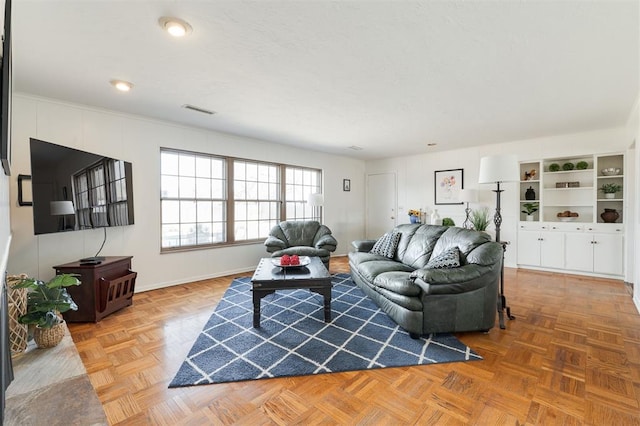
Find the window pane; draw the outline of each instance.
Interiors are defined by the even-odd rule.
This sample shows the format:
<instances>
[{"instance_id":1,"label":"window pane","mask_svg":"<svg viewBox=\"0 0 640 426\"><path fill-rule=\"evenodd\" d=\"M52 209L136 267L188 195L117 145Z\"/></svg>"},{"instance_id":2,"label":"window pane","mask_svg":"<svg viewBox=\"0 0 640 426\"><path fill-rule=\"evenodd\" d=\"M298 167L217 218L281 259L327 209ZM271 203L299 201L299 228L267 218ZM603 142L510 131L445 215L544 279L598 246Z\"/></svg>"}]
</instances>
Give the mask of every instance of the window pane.
<instances>
[{"instance_id":1,"label":"window pane","mask_svg":"<svg viewBox=\"0 0 640 426\"><path fill-rule=\"evenodd\" d=\"M225 192L224 187L225 181L216 179L211 181L212 189L211 187L212 193L211 195L213 199L221 199L225 198Z\"/></svg>"},{"instance_id":2,"label":"window pane","mask_svg":"<svg viewBox=\"0 0 640 426\"><path fill-rule=\"evenodd\" d=\"M208 157L204 157L198 156L196 159L196 165L195 176L203 178L211 178L211 161Z\"/></svg>"},{"instance_id":3,"label":"window pane","mask_svg":"<svg viewBox=\"0 0 640 426\"><path fill-rule=\"evenodd\" d=\"M219 178L217 179L225 178L224 165L224 160L220 159L212 159L211 162L212 172L211 176L213 177L211 178Z\"/></svg>"},{"instance_id":4,"label":"window pane","mask_svg":"<svg viewBox=\"0 0 640 426\"><path fill-rule=\"evenodd\" d=\"M246 185L244 181L240 181L236 180L235 182L234 180L234 193L235 199L239 199L243 200L246 199Z\"/></svg>"},{"instance_id":5,"label":"window pane","mask_svg":"<svg viewBox=\"0 0 640 426\"><path fill-rule=\"evenodd\" d=\"M238 180L243 180L246 178L245 167L245 163L241 161L234 161L234 178Z\"/></svg>"},{"instance_id":6,"label":"window pane","mask_svg":"<svg viewBox=\"0 0 640 426\"><path fill-rule=\"evenodd\" d=\"M161 204L162 212L162 224L176 223L180 223L179 205L179 201L162 200Z\"/></svg>"},{"instance_id":7,"label":"window pane","mask_svg":"<svg viewBox=\"0 0 640 426\"><path fill-rule=\"evenodd\" d=\"M196 222L196 203L193 201L180 201L180 221L184 223L185 222Z\"/></svg>"},{"instance_id":8,"label":"window pane","mask_svg":"<svg viewBox=\"0 0 640 426\"><path fill-rule=\"evenodd\" d=\"M196 178L196 198L201 199L211 199L211 179Z\"/></svg>"},{"instance_id":9,"label":"window pane","mask_svg":"<svg viewBox=\"0 0 640 426\"><path fill-rule=\"evenodd\" d=\"M191 177L179 177L179 194L180 198L195 198L195 178Z\"/></svg>"},{"instance_id":10,"label":"window pane","mask_svg":"<svg viewBox=\"0 0 640 426\"><path fill-rule=\"evenodd\" d=\"M213 220L212 215L212 202L208 201L197 201L197 222L210 222Z\"/></svg>"},{"instance_id":11,"label":"window pane","mask_svg":"<svg viewBox=\"0 0 640 426\"><path fill-rule=\"evenodd\" d=\"M161 152L161 170L163 174L178 175L179 173L179 166L178 168L179 160L179 154L173 152L169 152L163 151L165 152Z\"/></svg>"},{"instance_id":12,"label":"window pane","mask_svg":"<svg viewBox=\"0 0 640 426\"><path fill-rule=\"evenodd\" d=\"M186 223L180 225L180 246L190 246L196 244L196 225L193 223Z\"/></svg>"},{"instance_id":13,"label":"window pane","mask_svg":"<svg viewBox=\"0 0 640 426\"><path fill-rule=\"evenodd\" d=\"M161 177L161 197L168 197L175 198L179 196L179 178L176 176L165 176L167 175Z\"/></svg>"},{"instance_id":14,"label":"window pane","mask_svg":"<svg viewBox=\"0 0 640 426\"><path fill-rule=\"evenodd\" d=\"M175 224L168 225L162 225L162 248L172 247L176 247L180 245L179 232L179 225Z\"/></svg>"},{"instance_id":15,"label":"window pane","mask_svg":"<svg viewBox=\"0 0 640 426\"><path fill-rule=\"evenodd\" d=\"M179 161L179 174L182 176L191 176L191 177L195 176L195 155L184 154L180 154Z\"/></svg>"}]
</instances>

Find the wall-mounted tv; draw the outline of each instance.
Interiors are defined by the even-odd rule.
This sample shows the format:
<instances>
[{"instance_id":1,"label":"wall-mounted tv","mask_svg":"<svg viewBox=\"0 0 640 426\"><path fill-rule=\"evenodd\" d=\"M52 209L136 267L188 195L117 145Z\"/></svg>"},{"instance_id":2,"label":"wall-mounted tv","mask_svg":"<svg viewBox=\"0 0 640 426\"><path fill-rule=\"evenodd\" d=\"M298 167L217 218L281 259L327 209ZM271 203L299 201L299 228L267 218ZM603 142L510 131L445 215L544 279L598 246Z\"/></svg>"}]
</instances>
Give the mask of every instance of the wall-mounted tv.
<instances>
[{"instance_id":1,"label":"wall-mounted tv","mask_svg":"<svg viewBox=\"0 0 640 426\"><path fill-rule=\"evenodd\" d=\"M32 198L34 225L34 234L41 234L117 226L133 225L134 221L132 173L132 164L128 162L31 138L30 141Z\"/></svg>"}]
</instances>

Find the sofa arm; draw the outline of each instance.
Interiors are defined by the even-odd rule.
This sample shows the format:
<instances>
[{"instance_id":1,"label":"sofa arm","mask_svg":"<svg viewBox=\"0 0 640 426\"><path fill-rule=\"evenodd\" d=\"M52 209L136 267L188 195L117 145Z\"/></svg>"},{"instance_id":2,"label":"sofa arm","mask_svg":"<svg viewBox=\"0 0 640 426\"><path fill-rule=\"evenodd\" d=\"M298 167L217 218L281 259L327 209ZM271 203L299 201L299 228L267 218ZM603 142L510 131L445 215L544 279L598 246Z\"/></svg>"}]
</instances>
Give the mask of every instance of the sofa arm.
<instances>
[{"instance_id":1,"label":"sofa arm","mask_svg":"<svg viewBox=\"0 0 640 426\"><path fill-rule=\"evenodd\" d=\"M331 234L324 234L315 244L315 248L320 249L324 249L329 251L332 252L336 250L338 242L337 241Z\"/></svg>"},{"instance_id":2,"label":"sofa arm","mask_svg":"<svg viewBox=\"0 0 640 426\"><path fill-rule=\"evenodd\" d=\"M367 252L371 251L377 240L356 240L352 242L352 246L353 246L356 252Z\"/></svg>"},{"instance_id":3,"label":"sofa arm","mask_svg":"<svg viewBox=\"0 0 640 426\"><path fill-rule=\"evenodd\" d=\"M285 242L278 238L273 236L269 236L264 243L267 249L267 252L271 253L287 248L287 244Z\"/></svg>"}]
</instances>

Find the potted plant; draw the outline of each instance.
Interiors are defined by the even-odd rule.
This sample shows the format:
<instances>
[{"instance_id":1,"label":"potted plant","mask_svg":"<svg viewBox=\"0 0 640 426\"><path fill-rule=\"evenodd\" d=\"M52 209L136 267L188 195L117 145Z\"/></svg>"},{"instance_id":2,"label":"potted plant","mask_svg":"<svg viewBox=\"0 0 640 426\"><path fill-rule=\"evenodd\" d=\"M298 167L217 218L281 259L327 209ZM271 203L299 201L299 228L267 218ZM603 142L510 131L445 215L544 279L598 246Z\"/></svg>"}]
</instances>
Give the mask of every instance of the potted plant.
<instances>
[{"instance_id":1,"label":"potted plant","mask_svg":"<svg viewBox=\"0 0 640 426\"><path fill-rule=\"evenodd\" d=\"M533 221L534 218L533 213L534 213L539 210L539 205L538 201L533 203L525 203L522 205L523 209L521 212L526 214L527 216L527 221Z\"/></svg>"},{"instance_id":2,"label":"potted plant","mask_svg":"<svg viewBox=\"0 0 640 426\"><path fill-rule=\"evenodd\" d=\"M486 231L486 230L490 223L489 212L488 208L484 207L485 208L471 210L470 219L474 229L478 231Z\"/></svg>"},{"instance_id":3,"label":"potted plant","mask_svg":"<svg viewBox=\"0 0 640 426\"><path fill-rule=\"evenodd\" d=\"M618 184L612 183L604 183L600 188L600 190L604 192L605 196L605 198L615 198L615 193L616 193L622 190L622 186Z\"/></svg>"},{"instance_id":4,"label":"potted plant","mask_svg":"<svg viewBox=\"0 0 640 426\"><path fill-rule=\"evenodd\" d=\"M46 282L32 278L22 278L13 288L24 288L28 289L27 298L27 313L19 317L18 321L23 324L31 324L35 326L33 336L38 347L43 348L56 346L63 339L65 330L64 321L60 314L69 310L77 310L77 306L68 293L65 287L79 285L80 281L72 274L61 274Z\"/></svg>"},{"instance_id":5,"label":"potted plant","mask_svg":"<svg viewBox=\"0 0 640 426\"><path fill-rule=\"evenodd\" d=\"M451 218L446 217L442 219L442 226L455 226L455 223L453 219Z\"/></svg>"}]
</instances>

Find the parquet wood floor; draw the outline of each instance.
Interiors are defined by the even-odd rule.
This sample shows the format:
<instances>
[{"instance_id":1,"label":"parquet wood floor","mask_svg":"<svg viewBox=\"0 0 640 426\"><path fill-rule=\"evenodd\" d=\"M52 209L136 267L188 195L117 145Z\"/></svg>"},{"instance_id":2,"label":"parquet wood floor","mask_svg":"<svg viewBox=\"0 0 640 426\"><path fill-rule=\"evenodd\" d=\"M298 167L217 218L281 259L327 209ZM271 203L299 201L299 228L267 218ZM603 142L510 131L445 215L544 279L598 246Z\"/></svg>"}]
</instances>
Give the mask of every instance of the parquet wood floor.
<instances>
[{"instance_id":1,"label":"parquet wood floor","mask_svg":"<svg viewBox=\"0 0 640 426\"><path fill-rule=\"evenodd\" d=\"M623 283L619 281L514 269L505 270L506 294L516 320L508 321L506 331L495 328L488 333L464 333L457 336L484 357L484 361L340 373L315 376L274 379L173 389L166 388L233 277L219 278L137 294L133 306L111 315L97 324L69 324L70 331L111 424L157 425L246 424L250 425L319 424L557 425L640 425L640 318ZM347 258L334 258L331 264L331 272L348 272Z\"/></svg>"}]
</instances>

